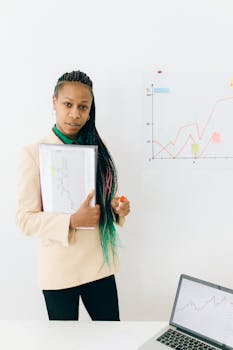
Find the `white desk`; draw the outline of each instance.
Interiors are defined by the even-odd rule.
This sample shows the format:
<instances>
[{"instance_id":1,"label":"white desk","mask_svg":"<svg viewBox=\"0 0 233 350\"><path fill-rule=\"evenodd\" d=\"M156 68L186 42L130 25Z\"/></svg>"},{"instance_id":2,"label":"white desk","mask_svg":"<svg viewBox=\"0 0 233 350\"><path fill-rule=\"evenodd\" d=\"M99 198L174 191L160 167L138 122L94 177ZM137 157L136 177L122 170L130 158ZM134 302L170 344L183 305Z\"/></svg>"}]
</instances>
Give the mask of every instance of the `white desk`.
<instances>
[{"instance_id":1,"label":"white desk","mask_svg":"<svg viewBox=\"0 0 233 350\"><path fill-rule=\"evenodd\" d=\"M7 321L0 320L0 349L5 350L95 350L135 350L156 332L166 325L166 322L127 322L123 321L119 322L88 322L66 321Z\"/></svg>"}]
</instances>

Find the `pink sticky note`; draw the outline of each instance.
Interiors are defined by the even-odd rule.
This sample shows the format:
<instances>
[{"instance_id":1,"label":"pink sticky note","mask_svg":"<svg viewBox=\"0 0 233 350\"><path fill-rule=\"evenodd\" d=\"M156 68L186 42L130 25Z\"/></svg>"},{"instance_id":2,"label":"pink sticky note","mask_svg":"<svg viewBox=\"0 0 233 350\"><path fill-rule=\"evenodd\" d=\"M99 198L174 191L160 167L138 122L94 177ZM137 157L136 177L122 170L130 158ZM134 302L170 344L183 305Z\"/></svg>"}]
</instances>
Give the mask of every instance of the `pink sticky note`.
<instances>
[{"instance_id":1,"label":"pink sticky note","mask_svg":"<svg viewBox=\"0 0 233 350\"><path fill-rule=\"evenodd\" d=\"M214 132L212 135L212 143L216 143L214 144L219 143L220 143L220 133Z\"/></svg>"}]
</instances>

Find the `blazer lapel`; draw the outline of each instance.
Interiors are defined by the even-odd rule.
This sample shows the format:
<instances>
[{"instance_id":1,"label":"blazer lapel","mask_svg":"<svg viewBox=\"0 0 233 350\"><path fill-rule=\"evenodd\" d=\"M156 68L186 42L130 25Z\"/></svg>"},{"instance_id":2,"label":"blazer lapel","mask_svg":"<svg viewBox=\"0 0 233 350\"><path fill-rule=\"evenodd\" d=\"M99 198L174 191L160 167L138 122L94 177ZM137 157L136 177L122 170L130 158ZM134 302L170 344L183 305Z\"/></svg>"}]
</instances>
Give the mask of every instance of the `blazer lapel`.
<instances>
[{"instance_id":1,"label":"blazer lapel","mask_svg":"<svg viewBox=\"0 0 233 350\"><path fill-rule=\"evenodd\" d=\"M57 144L63 144L63 143L55 134L52 130L53 129L51 129L48 135L41 140L41 143Z\"/></svg>"}]
</instances>

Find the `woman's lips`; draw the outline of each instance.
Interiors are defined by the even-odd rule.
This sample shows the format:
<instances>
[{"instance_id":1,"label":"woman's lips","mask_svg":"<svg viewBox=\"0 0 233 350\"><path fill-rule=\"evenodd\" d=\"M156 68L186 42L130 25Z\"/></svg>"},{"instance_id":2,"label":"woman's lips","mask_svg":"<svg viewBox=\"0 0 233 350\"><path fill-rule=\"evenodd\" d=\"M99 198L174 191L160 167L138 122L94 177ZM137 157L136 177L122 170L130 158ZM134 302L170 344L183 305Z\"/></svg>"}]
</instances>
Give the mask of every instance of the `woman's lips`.
<instances>
[{"instance_id":1,"label":"woman's lips","mask_svg":"<svg viewBox=\"0 0 233 350\"><path fill-rule=\"evenodd\" d=\"M80 127L81 125L82 124L70 123L66 123L68 126L73 127Z\"/></svg>"}]
</instances>

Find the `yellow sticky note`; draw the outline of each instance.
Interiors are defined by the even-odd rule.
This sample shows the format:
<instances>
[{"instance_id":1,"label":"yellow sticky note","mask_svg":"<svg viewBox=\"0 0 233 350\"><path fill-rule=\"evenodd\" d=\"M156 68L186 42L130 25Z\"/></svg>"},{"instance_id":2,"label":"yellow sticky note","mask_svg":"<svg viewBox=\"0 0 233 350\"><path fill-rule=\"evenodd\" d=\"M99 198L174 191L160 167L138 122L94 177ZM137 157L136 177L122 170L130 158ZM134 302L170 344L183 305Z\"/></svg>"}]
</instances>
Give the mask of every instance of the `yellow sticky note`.
<instances>
[{"instance_id":1,"label":"yellow sticky note","mask_svg":"<svg viewBox=\"0 0 233 350\"><path fill-rule=\"evenodd\" d=\"M191 151L195 156L198 152L198 148L199 150L198 144L191 144Z\"/></svg>"},{"instance_id":2,"label":"yellow sticky note","mask_svg":"<svg viewBox=\"0 0 233 350\"><path fill-rule=\"evenodd\" d=\"M231 79L230 82L230 87L233 88L233 79Z\"/></svg>"},{"instance_id":3,"label":"yellow sticky note","mask_svg":"<svg viewBox=\"0 0 233 350\"><path fill-rule=\"evenodd\" d=\"M51 167L51 171L54 177L55 175L56 177L57 173L56 169L52 166Z\"/></svg>"}]
</instances>

